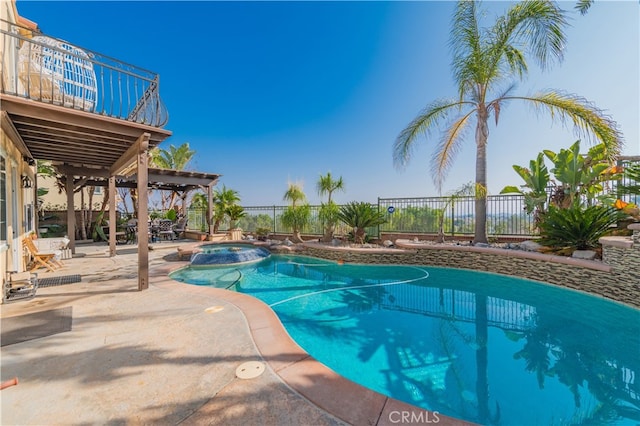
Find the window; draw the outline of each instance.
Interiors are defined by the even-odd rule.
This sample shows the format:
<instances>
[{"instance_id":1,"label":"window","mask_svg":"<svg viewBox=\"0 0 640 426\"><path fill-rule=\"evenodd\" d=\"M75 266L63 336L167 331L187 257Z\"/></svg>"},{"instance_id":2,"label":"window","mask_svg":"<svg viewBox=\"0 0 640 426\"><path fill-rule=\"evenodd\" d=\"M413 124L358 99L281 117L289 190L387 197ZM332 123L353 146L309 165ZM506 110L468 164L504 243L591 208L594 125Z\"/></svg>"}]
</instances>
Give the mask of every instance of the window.
<instances>
[{"instance_id":1,"label":"window","mask_svg":"<svg viewBox=\"0 0 640 426\"><path fill-rule=\"evenodd\" d=\"M5 242L7 239L7 209L6 178L6 161L4 156L0 155L0 242Z\"/></svg>"}]
</instances>

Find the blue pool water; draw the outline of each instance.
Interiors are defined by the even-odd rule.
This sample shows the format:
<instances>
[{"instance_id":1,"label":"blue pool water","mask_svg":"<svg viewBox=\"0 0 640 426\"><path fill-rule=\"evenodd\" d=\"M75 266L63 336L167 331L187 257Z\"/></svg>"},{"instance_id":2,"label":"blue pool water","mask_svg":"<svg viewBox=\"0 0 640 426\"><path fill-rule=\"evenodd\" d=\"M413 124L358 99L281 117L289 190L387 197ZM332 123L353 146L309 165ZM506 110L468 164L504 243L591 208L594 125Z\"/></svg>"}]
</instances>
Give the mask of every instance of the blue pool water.
<instances>
[{"instance_id":1,"label":"blue pool water","mask_svg":"<svg viewBox=\"0 0 640 426\"><path fill-rule=\"evenodd\" d=\"M343 376L379 392L429 410L483 424L519 425L618 424L637 425L640 419L640 311L581 293L519 279L486 273L433 267L345 265L307 257L273 255L260 262L238 267L186 268L172 274L172 278L189 283L234 289L261 299L272 307L293 339L311 355Z\"/></svg>"}]
</instances>

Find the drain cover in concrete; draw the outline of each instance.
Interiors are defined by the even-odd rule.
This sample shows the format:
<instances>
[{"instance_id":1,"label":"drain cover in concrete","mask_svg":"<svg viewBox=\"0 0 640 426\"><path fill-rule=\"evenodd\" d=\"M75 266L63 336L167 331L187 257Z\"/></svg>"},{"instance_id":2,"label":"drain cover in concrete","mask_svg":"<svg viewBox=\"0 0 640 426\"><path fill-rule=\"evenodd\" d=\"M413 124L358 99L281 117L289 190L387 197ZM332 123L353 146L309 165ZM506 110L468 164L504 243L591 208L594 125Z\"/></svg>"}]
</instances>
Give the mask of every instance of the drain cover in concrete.
<instances>
[{"instance_id":1,"label":"drain cover in concrete","mask_svg":"<svg viewBox=\"0 0 640 426\"><path fill-rule=\"evenodd\" d=\"M251 361L241 364L236 370L236 376L241 379L250 379L255 378L261 375L265 371L265 367L264 363L256 361Z\"/></svg>"},{"instance_id":2,"label":"drain cover in concrete","mask_svg":"<svg viewBox=\"0 0 640 426\"><path fill-rule=\"evenodd\" d=\"M216 313L221 311L225 308L223 306L217 305L205 309L205 312L208 313Z\"/></svg>"}]
</instances>

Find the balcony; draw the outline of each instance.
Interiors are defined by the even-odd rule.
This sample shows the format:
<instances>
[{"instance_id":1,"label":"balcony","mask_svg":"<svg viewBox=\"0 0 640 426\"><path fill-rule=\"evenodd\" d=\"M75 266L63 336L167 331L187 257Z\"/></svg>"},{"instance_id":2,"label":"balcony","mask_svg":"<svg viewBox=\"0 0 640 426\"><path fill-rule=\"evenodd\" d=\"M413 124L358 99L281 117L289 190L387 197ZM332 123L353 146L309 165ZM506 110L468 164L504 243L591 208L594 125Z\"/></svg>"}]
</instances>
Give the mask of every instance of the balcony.
<instances>
[{"instance_id":1,"label":"balcony","mask_svg":"<svg viewBox=\"0 0 640 426\"><path fill-rule=\"evenodd\" d=\"M75 46L66 41L38 33L33 33L27 28L1 20L2 31L2 77L0 81L2 93L51 104L156 127L163 127L168 121L167 111L159 96L159 76L154 73L95 52Z\"/></svg>"},{"instance_id":2,"label":"balcony","mask_svg":"<svg viewBox=\"0 0 640 426\"><path fill-rule=\"evenodd\" d=\"M168 113L160 97L159 76L155 73L75 45L69 42L45 35L34 30L0 19L0 94L2 129L8 134L25 157L78 167L112 169L115 164L121 165L133 159L130 149L143 134L149 134L148 145L152 149L172 134L162 128L168 122Z\"/></svg>"}]
</instances>

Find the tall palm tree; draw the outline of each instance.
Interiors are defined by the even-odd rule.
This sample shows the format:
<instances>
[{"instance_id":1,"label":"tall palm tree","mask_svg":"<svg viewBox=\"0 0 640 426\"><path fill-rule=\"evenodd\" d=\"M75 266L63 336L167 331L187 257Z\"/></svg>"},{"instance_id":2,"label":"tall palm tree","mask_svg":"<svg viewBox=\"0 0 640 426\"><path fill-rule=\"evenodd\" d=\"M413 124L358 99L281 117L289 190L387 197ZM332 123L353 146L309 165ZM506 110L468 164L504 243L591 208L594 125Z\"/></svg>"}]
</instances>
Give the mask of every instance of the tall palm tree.
<instances>
[{"instance_id":1,"label":"tall palm tree","mask_svg":"<svg viewBox=\"0 0 640 426\"><path fill-rule=\"evenodd\" d=\"M428 105L399 135L394 144L394 163L399 167L405 166L410 159L414 144L422 133L428 135L438 124L445 124L442 137L433 159L432 166L435 184L440 191L447 171L451 166L467 131L475 122L476 162L475 243L487 242L486 228L487 146L489 131L489 119L493 116L497 125L501 108L509 100L524 100L549 113L552 119L571 122L579 134L592 135L606 146L608 158L612 158L620 151L622 140L616 124L599 109L582 97L554 90L547 90L531 96L512 96L515 80L526 76L528 69L525 55L532 56L543 70L563 59L567 21L563 11L553 2L546 0L529 0L514 5L489 28L480 28L478 4L474 1L461 1L457 4L453 18L450 40L453 54L452 70L458 89L458 98L437 100Z\"/></svg>"},{"instance_id":2,"label":"tall palm tree","mask_svg":"<svg viewBox=\"0 0 640 426\"><path fill-rule=\"evenodd\" d=\"M317 191L320 196L327 194L328 198L327 203L322 203L320 210L320 217L323 221L325 226L323 241L328 242L333 240L335 225L338 220L337 216L339 211L338 207L332 200L332 193L337 190L344 190L344 183L342 177L334 180L330 172L325 175L321 175L316 187Z\"/></svg>"},{"instance_id":3,"label":"tall palm tree","mask_svg":"<svg viewBox=\"0 0 640 426\"><path fill-rule=\"evenodd\" d=\"M190 149L188 141L178 146L170 145L168 150L157 147L150 150L150 165L162 169L185 170L189 163L193 158L196 152L195 150ZM168 209L172 209L176 202L178 193L172 190L169 196L165 196L163 191L161 196L162 208L164 210L168 201ZM183 205L183 211L186 206Z\"/></svg>"}]
</instances>

